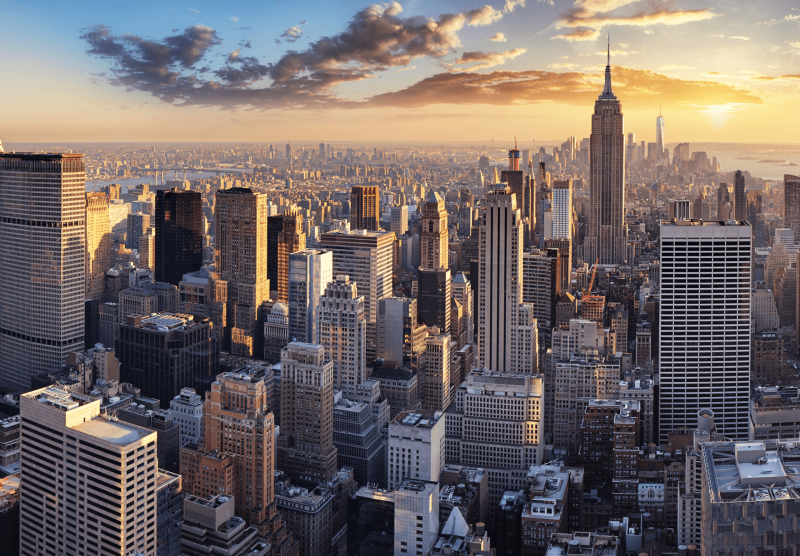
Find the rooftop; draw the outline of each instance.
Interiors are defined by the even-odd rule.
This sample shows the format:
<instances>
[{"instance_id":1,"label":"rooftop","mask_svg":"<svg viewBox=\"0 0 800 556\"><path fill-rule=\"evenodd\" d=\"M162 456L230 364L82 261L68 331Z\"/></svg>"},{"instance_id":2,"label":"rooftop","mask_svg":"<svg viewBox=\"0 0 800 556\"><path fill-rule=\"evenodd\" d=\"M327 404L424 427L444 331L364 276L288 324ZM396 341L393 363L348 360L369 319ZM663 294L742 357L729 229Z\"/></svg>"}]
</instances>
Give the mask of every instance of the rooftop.
<instances>
[{"instance_id":1,"label":"rooftop","mask_svg":"<svg viewBox=\"0 0 800 556\"><path fill-rule=\"evenodd\" d=\"M569 555L592 556L617 556L619 549L619 539L615 536L583 532L577 532L573 533L556 533L551 536L550 543L546 552L546 556L565 556Z\"/></svg>"},{"instance_id":2,"label":"rooftop","mask_svg":"<svg viewBox=\"0 0 800 556\"><path fill-rule=\"evenodd\" d=\"M705 444L703 450L712 503L747 502L762 502L786 499L800 499L800 442L761 441L759 442L717 442Z\"/></svg>"},{"instance_id":3,"label":"rooftop","mask_svg":"<svg viewBox=\"0 0 800 556\"><path fill-rule=\"evenodd\" d=\"M422 496L427 496L433 494L438 488L438 482L421 480L419 479L409 479L407 478L399 485L396 491L398 493L416 493Z\"/></svg>"},{"instance_id":4,"label":"rooftop","mask_svg":"<svg viewBox=\"0 0 800 556\"><path fill-rule=\"evenodd\" d=\"M101 401L101 399L68 391L57 386L51 386L22 395L28 398L35 398L40 402L67 411L78 408L85 404L97 401Z\"/></svg>"},{"instance_id":5,"label":"rooftop","mask_svg":"<svg viewBox=\"0 0 800 556\"><path fill-rule=\"evenodd\" d=\"M84 434L119 445L126 445L137 441L151 434L156 434L151 431L120 421L115 421L109 420L104 417L97 417L93 419L77 425L72 429Z\"/></svg>"},{"instance_id":6,"label":"rooftop","mask_svg":"<svg viewBox=\"0 0 800 556\"><path fill-rule=\"evenodd\" d=\"M418 428L432 428L441 417L443 412L438 411L436 412L420 410L421 411L405 410L397 414L390 424Z\"/></svg>"}]
</instances>

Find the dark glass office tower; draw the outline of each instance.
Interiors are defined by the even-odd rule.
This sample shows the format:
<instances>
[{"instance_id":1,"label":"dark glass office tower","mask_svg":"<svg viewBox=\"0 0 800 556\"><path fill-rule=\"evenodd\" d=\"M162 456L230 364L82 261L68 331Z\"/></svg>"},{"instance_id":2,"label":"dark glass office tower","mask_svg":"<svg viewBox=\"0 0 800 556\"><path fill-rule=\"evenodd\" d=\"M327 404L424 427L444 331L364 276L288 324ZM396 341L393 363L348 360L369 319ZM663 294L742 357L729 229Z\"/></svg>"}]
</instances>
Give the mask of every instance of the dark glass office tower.
<instances>
[{"instance_id":1,"label":"dark glass office tower","mask_svg":"<svg viewBox=\"0 0 800 556\"><path fill-rule=\"evenodd\" d=\"M202 243L203 227L202 199L200 192L182 191L175 188L168 191L159 190L156 197L155 272L155 281L164 282L178 286L184 274L198 271L203 265Z\"/></svg>"}]
</instances>

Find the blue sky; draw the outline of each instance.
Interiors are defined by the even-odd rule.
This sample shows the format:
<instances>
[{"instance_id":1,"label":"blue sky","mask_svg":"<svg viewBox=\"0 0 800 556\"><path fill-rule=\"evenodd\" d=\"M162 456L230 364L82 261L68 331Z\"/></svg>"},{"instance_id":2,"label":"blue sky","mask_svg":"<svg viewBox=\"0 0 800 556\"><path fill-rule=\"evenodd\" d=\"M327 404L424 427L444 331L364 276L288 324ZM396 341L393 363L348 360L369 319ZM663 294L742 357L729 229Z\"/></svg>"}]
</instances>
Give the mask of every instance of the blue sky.
<instances>
[{"instance_id":1,"label":"blue sky","mask_svg":"<svg viewBox=\"0 0 800 556\"><path fill-rule=\"evenodd\" d=\"M793 141L800 108L800 6L796 1L682 0L464 1L413 1L379 4L347 1L261 2L25 2L0 0L0 45L4 53L4 86L0 92L0 136L4 141L221 140L263 141L294 140L480 140L504 133L555 139L570 135L585 136L592 104L605 62L606 34L611 34L616 90L623 104L628 129L649 135L659 103L664 106L671 138L685 140ZM142 61L154 49L165 57ZM386 29L394 29L397 34L382 41Z\"/></svg>"}]
</instances>

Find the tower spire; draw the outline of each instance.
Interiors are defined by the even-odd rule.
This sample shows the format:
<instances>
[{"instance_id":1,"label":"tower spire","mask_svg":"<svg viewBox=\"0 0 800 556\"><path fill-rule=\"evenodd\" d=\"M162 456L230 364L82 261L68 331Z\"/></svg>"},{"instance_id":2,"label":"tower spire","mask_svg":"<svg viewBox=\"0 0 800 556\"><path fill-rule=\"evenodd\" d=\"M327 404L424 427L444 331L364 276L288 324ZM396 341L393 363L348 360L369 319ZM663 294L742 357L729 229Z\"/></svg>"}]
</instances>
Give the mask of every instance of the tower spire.
<instances>
[{"instance_id":1,"label":"tower spire","mask_svg":"<svg viewBox=\"0 0 800 556\"><path fill-rule=\"evenodd\" d=\"M610 33L608 36L607 65L605 71L605 84L603 92L600 96L601 99L615 99L612 89L611 80L610 53Z\"/></svg>"}]
</instances>

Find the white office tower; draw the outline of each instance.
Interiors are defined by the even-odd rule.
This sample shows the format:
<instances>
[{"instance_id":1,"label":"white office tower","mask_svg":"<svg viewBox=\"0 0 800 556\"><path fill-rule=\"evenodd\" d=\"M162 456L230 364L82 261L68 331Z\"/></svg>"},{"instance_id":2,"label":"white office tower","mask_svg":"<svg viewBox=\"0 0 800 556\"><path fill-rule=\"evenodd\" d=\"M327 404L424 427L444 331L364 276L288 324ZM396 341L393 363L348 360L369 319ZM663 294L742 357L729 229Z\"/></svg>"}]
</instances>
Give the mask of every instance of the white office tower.
<instances>
[{"instance_id":1,"label":"white office tower","mask_svg":"<svg viewBox=\"0 0 800 556\"><path fill-rule=\"evenodd\" d=\"M466 330L465 336L467 344L474 344L473 300L471 283L463 272L456 275L452 280L452 298L460 302L462 307L463 315L462 319Z\"/></svg>"},{"instance_id":2,"label":"white office tower","mask_svg":"<svg viewBox=\"0 0 800 556\"><path fill-rule=\"evenodd\" d=\"M389 491L395 489L407 478L438 482L445 463L445 420L442 412L403 410L389 423L387 478Z\"/></svg>"},{"instance_id":3,"label":"white office tower","mask_svg":"<svg viewBox=\"0 0 800 556\"><path fill-rule=\"evenodd\" d=\"M401 206L392 206L390 210L391 218L391 231L398 237L405 234L408 229L408 205L403 205Z\"/></svg>"},{"instance_id":4,"label":"white office tower","mask_svg":"<svg viewBox=\"0 0 800 556\"><path fill-rule=\"evenodd\" d=\"M288 295L289 315L289 340L310 343L315 343L317 320L317 313L321 297L329 283L333 280L333 257L331 252L311 249L289 253L289 291Z\"/></svg>"},{"instance_id":5,"label":"white office tower","mask_svg":"<svg viewBox=\"0 0 800 556\"><path fill-rule=\"evenodd\" d=\"M59 370L70 352L84 350L85 238L86 203L85 198L85 166L82 154L25 154L3 153L0 157L0 299L0 384L16 389L29 389L32 375Z\"/></svg>"},{"instance_id":6,"label":"white office tower","mask_svg":"<svg viewBox=\"0 0 800 556\"><path fill-rule=\"evenodd\" d=\"M445 414L446 422L446 462L450 463L483 468L487 470L490 508L498 505L505 490L523 490L530 466L543 464L544 444L542 437L543 394L543 375L492 372L486 369L475 369L467 376L467 380L458 388L454 403Z\"/></svg>"},{"instance_id":7,"label":"white office tower","mask_svg":"<svg viewBox=\"0 0 800 556\"><path fill-rule=\"evenodd\" d=\"M452 356L458 346L453 342L449 333L439 334L438 327L429 327L426 345L425 397L423 408L430 411L445 411L450 404L456 385L452 385L451 374Z\"/></svg>"},{"instance_id":8,"label":"white office tower","mask_svg":"<svg viewBox=\"0 0 800 556\"><path fill-rule=\"evenodd\" d=\"M149 555L156 555L156 481L158 470L156 451L157 432L99 415L102 399L69 392L55 385L23 394L20 399L20 414L22 419L21 452L20 555L55 554L71 555L94 554L127 556L134 551Z\"/></svg>"},{"instance_id":9,"label":"white office tower","mask_svg":"<svg viewBox=\"0 0 800 556\"><path fill-rule=\"evenodd\" d=\"M333 267L334 275L347 275L357 285L359 294L364 296L364 305L367 324L367 356L371 358L375 356L377 345L376 337L378 301L392 296L392 283L395 236L392 232L381 232L362 230L357 230L350 232L337 231L323 234L320 243L321 248L333 252Z\"/></svg>"},{"instance_id":10,"label":"white office tower","mask_svg":"<svg viewBox=\"0 0 800 556\"><path fill-rule=\"evenodd\" d=\"M479 249L479 273L481 277L479 291L479 328L478 332L479 354L479 365L498 372L510 370L512 362L512 339L516 334L518 308L522 300L522 256L523 224L520 210L516 206L515 195L507 187L496 189L486 195L486 204L480 228Z\"/></svg>"},{"instance_id":11,"label":"white office tower","mask_svg":"<svg viewBox=\"0 0 800 556\"><path fill-rule=\"evenodd\" d=\"M553 182L552 201L551 205L552 211L552 234L547 239L551 238L558 239L572 239L572 180L556 180Z\"/></svg>"},{"instance_id":12,"label":"white office tower","mask_svg":"<svg viewBox=\"0 0 800 556\"><path fill-rule=\"evenodd\" d=\"M182 388L180 394L174 398L170 403L169 411L174 423L179 426L180 432L180 446L190 443L197 444L201 443L203 430L203 399L191 388Z\"/></svg>"},{"instance_id":13,"label":"white office tower","mask_svg":"<svg viewBox=\"0 0 800 556\"><path fill-rule=\"evenodd\" d=\"M337 275L335 280L329 284L319 302L318 325L318 338L317 343L325 347L326 354L333 362L334 388L341 390L347 395L356 394L358 385L362 384L366 378L366 320L364 296L359 296L356 284L350 281L348 276Z\"/></svg>"},{"instance_id":14,"label":"white office tower","mask_svg":"<svg viewBox=\"0 0 800 556\"><path fill-rule=\"evenodd\" d=\"M438 538L440 525L439 514L439 485L437 480L427 481L407 478L397 489L394 494L395 505L394 512L394 556L425 556L430 554Z\"/></svg>"},{"instance_id":15,"label":"white office tower","mask_svg":"<svg viewBox=\"0 0 800 556\"><path fill-rule=\"evenodd\" d=\"M659 443L666 443L669 430L697 427L697 414L700 409L712 409L717 429L725 437L733 439L748 439L750 363L752 237L750 224L731 222L661 222L661 302L659 316L660 337L659 368L660 372L659 417L660 422Z\"/></svg>"}]
</instances>

